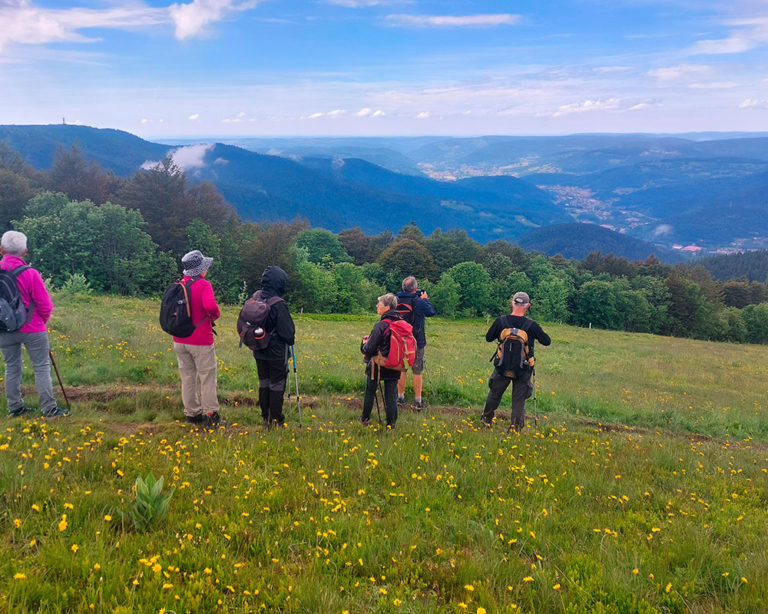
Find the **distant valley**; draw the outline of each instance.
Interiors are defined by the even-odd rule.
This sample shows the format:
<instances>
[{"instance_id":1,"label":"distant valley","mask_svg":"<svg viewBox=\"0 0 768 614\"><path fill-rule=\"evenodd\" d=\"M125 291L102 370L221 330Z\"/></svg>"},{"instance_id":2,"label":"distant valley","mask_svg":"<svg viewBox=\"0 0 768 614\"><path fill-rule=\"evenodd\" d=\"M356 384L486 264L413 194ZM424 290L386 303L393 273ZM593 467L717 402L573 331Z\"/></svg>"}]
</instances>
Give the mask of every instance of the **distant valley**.
<instances>
[{"instance_id":1,"label":"distant valley","mask_svg":"<svg viewBox=\"0 0 768 614\"><path fill-rule=\"evenodd\" d=\"M451 138L431 137L231 139L215 143L190 138L155 144L121 131L62 125L42 126L0 126L0 136L37 168L49 168L57 147L77 144L88 158L124 177L170 153L192 180L211 180L245 220L268 221L304 216L314 226L336 231L357 226L365 232L395 231L412 220L428 235L436 228L462 228L480 242L501 238L517 241L530 249L582 258L597 245L613 253L635 259L651 253L670 263L690 256L768 246L768 135L578 135L558 137L507 137ZM577 223L603 226L604 232L581 230Z\"/></svg>"}]
</instances>

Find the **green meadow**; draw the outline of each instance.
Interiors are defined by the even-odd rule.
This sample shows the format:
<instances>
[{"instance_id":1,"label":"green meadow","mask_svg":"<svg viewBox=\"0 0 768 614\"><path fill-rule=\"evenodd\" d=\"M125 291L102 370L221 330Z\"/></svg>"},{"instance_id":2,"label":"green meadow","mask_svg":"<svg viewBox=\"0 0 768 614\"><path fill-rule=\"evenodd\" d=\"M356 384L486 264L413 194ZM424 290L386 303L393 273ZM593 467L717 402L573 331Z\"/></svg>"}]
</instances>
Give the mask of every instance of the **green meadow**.
<instances>
[{"instance_id":1,"label":"green meadow","mask_svg":"<svg viewBox=\"0 0 768 614\"><path fill-rule=\"evenodd\" d=\"M505 398L493 429L480 428L479 415L487 389L492 345L485 342L486 321L429 320L425 391L429 409L418 414L406 405L394 431L358 424L364 380L359 344L376 317L296 315L299 404L293 386L286 403L288 428L265 430L255 401L257 381L251 354L237 347L236 308L226 308L218 325L219 393L227 429L200 430L183 423L172 340L157 326L157 301L60 295L50 329L52 350L72 404L72 416L56 421L7 418L0 442L0 534L5 554L1 561L0 612L251 612L763 612L768 610L768 422L764 414L768 373L768 347L695 341L544 324L554 344L537 348L537 399L528 401L529 427L520 435L508 433L509 396ZM167 516L140 528L130 521L137 476L164 477L166 493L173 491ZM25 373L28 401L35 402L32 373Z\"/></svg>"}]
</instances>

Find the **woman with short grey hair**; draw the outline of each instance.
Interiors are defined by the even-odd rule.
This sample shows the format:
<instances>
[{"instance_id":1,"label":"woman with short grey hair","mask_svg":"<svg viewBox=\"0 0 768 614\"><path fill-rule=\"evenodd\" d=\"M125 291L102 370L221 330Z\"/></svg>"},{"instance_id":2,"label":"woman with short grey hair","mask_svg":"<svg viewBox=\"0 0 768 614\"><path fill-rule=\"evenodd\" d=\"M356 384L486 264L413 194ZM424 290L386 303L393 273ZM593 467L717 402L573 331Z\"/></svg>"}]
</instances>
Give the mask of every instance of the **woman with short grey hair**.
<instances>
[{"instance_id":1,"label":"woman with short grey hair","mask_svg":"<svg viewBox=\"0 0 768 614\"><path fill-rule=\"evenodd\" d=\"M394 428L398 415L397 402L397 385L400 375L399 371L383 367L374 363L373 357L380 353L384 356L389 356L389 322L402 319L396 310L397 300L395 294L389 293L379 297L376 306L377 313L381 316L380 321L375 324L370 334L364 338L361 347L366 365L366 386L361 419L361 424L368 425L374 402L379 380L384 383L384 399L387 427Z\"/></svg>"}]
</instances>

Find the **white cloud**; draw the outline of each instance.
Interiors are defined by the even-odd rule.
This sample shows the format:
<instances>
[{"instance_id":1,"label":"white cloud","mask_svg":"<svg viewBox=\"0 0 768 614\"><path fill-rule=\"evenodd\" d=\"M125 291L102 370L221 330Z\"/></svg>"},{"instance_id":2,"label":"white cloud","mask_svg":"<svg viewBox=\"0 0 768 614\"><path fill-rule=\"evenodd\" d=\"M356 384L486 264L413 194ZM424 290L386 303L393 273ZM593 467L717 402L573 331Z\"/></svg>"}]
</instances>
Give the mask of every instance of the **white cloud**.
<instances>
[{"instance_id":1,"label":"white cloud","mask_svg":"<svg viewBox=\"0 0 768 614\"><path fill-rule=\"evenodd\" d=\"M735 29L730 32L728 37L721 39L700 40L687 51L692 54L732 54L744 52L764 44L768 43L768 15L739 19L729 19L724 22L726 26L731 26Z\"/></svg>"},{"instance_id":2,"label":"white cloud","mask_svg":"<svg viewBox=\"0 0 768 614\"><path fill-rule=\"evenodd\" d=\"M710 89L714 90L721 89L730 89L738 86L738 84L734 82L726 81L721 81L719 82L712 82L692 83L689 87L692 89Z\"/></svg>"},{"instance_id":3,"label":"white cloud","mask_svg":"<svg viewBox=\"0 0 768 614\"><path fill-rule=\"evenodd\" d=\"M345 115L347 111L343 109L337 109L327 112L315 112L305 118L311 120L325 118L334 118L339 117Z\"/></svg>"},{"instance_id":4,"label":"white cloud","mask_svg":"<svg viewBox=\"0 0 768 614\"><path fill-rule=\"evenodd\" d=\"M416 115L416 119L427 119L429 118L431 114L427 111L422 111L424 112L421 112Z\"/></svg>"},{"instance_id":5,"label":"white cloud","mask_svg":"<svg viewBox=\"0 0 768 614\"><path fill-rule=\"evenodd\" d=\"M755 42L739 37L733 36L728 38L715 40L705 40L699 41L689 49L689 53L694 54L731 54L744 52L756 46Z\"/></svg>"},{"instance_id":6,"label":"white cloud","mask_svg":"<svg viewBox=\"0 0 768 614\"><path fill-rule=\"evenodd\" d=\"M148 124L150 120L146 118L142 118L140 121L141 124Z\"/></svg>"},{"instance_id":7,"label":"white cloud","mask_svg":"<svg viewBox=\"0 0 768 614\"><path fill-rule=\"evenodd\" d=\"M175 3L168 7L168 13L175 26L175 36L178 40L182 40L199 35L208 24L221 20L231 13L250 9L256 6L261 0L194 0L189 3Z\"/></svg>"},{"instance_id":8,"label":"white cloud","mask_svg":"<svg viewBox=\"0 0 768 614\"><path fill-rule=\"evenodd\" d=\"M604 74L608 74L624 72L631 70L631 68L627 66L605 66L601 67L594 68L596 73Z\"/></svg>"},{"instance_id":9,"label":"white cloud","mask_svg":"<svg viewBox=\"0 0 768 614\"><path fill-rule=\"evenodd\" d=\"M768 109L768 100L764 99L761 100L748 98L742 101L738 106L740 108L764 108Z\"/></svg>"},{"instance_id":10,"label":"white cloud","mask_svg":"<svg viewBox=\"0 0 768 614\"><path fill-rule=\"evenodd\" d=\"M34 44L38 45L56 42L75 42L84 43L93 42L99 39L89 38L79 32L84 29L95 28L127 29L151 26L168 22L166 9L137 5L100 9L77 8L63 9L51 9L38 7L32 4L31 0L6 0L0 3L0 50L8 43Z\"/></svg>"},{"instance_id":11,"label":"white cloud","mask_svg":"<svg viewBox=\"0 0 768 614\"><path fill-rule=\"evenodd\" d=\"M386 21L394 25L417 27L489 27L503 25L515 25L521 20L520 15L505 13L503 14L483 14L459 16L443 15L422 15L394 14L386 16Z\"/></svg>"},{"instance_id":12,"label":"white cloud","mask_svg":"<svg viewBox=\"0 0 768 614\"><path fill-rule=\"evenodd\" d=\"M692 77L700 77L710 73L710 67L706 65L688 64L679 64L679 65L655 69L646 72L647 75L661 80L677 80Z\"/></svg>"},{"instance_id":13,"label":"white cloud","mask_svg":"<svg viewBox=\"0 0 768 614\"><path fill-rule=\"evenodd\" d=\"M365 117L376 118L385 116L387 114L383 110L379 109L375 110L375 111L371 108L361 108L355 115L357 117Z\"/></svg>"},{"instance_id":14,"label":"white cloud","mask_svg":"<svg viewBox=\"0 0 768 614\"><path fill-rule=\"evenodd\" d=\"M657 237L669 234L673 231L673 227L668 224L662 224L658 226L653 230L653 237Z\"/></svg>"},{"instance_id":15,"label":"white cloud","mask_svg":"<svg viewBox=\"0 0 768 614\"><path fill-rule=\"evenodd\" d=\"M204 159L207 152L213 148L213 144L199 144L182 147L173 150L170 154L175 164L185 171L197 168L202 168L205 164Z\"/></svg>"},{"instance_id":16,"label":"white cloud","mask_svg":"<svg viewBox=\"0 0 768 614\"><path fill-rule=\"evenodd\" d=\"M244 121L246 121L246 113L244 112L239 112L235 117L231 118L227 118L221 119L222 123L240 123Z\"/></svg>"},{"instance_id":17,"label":"white cloud","mask_svg":"<svg viewBox=\"0 0 768 614\"><path fill-rule=\"evenodd\" d=\"M576 113L580 113L596 111L615 110L619 107L619 98L610 98L605 100L587 100L580 102L560 106L558 110L551 115L555 118L570 115Z\"/></svg>"},{"instance_id":18,"label":"white cloud","mask_svg":"<svg viewBox=\"0 0 768 614\"><path fill-rule=\"evenodd\" d=\"M194 113L188 117L189 120L194 121L198 120L200 118L200 114L198 113Z\"/></svg>"}]
</instances>

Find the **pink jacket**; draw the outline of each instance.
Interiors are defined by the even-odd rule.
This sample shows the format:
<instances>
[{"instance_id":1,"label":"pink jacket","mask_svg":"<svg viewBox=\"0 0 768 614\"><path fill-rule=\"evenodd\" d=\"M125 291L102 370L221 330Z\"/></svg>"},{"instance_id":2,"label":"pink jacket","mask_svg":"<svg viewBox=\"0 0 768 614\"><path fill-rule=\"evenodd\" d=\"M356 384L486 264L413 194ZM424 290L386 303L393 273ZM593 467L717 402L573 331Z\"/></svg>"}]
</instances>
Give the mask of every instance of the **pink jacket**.
<instances>
[{"instance_id":1,"label":"pink jacket","mask_svg":"<svg viewBox=\"0 0 768 614\"><path fill-rule=\"evenodd\" d=\"M33 306L31 319L19 329L19 332L45 332L47 329L46 325L53 311L53 303L40 274L37 270L31 268L18 275L17 284L24 304L29 311L31 302ZM15 255L5 254L0 261L0 269L7 270L14 269L27 264L23 259Z\"/></svg>"},{"instance_id":2,"label":"pink jacket","mask_svg":"<svg viewBox=\"0 0 768 614\"><path fill-rule=\"evenodd\" d=\"M220 317L220 312L210 282L203 278L193 283L191 287L190 300L192 318L194 323L202 322L195 330L191 336L183 338L174 337L174 341L184 344L195 345L212 345L214 341L212 322ZM185 276L181 281L185 283L192 278Z\"/></svg>"}]
</instances>

